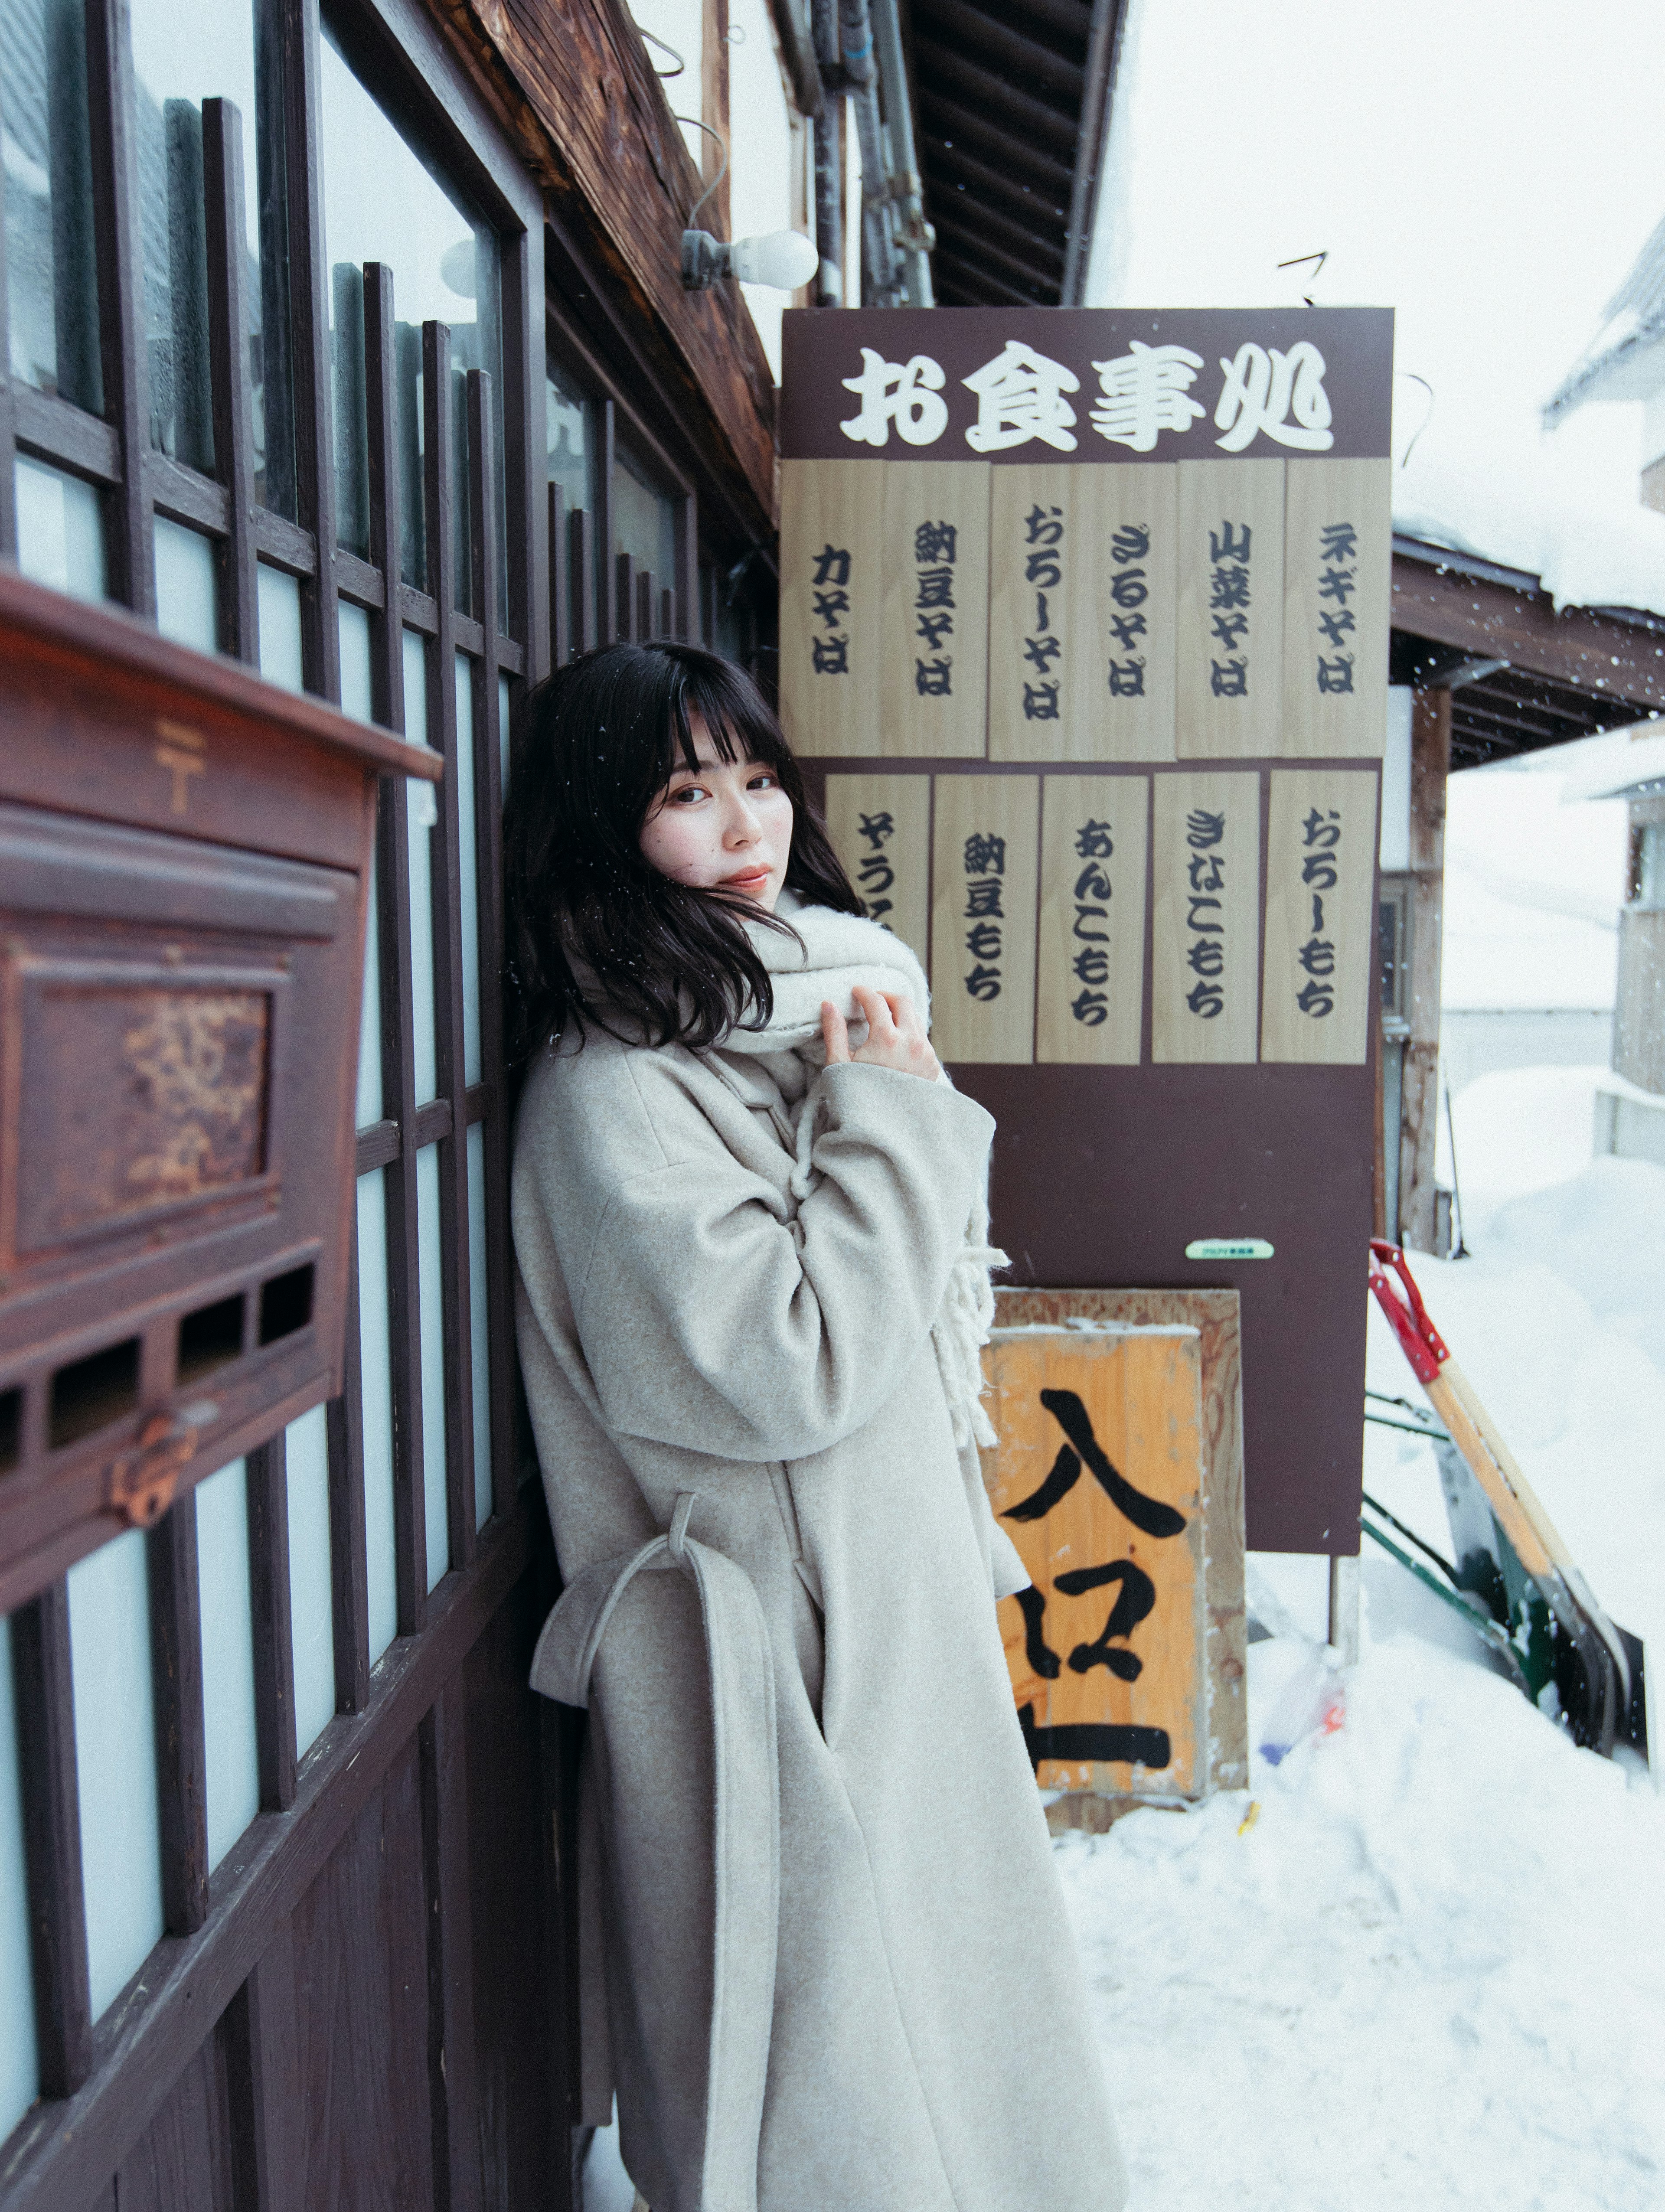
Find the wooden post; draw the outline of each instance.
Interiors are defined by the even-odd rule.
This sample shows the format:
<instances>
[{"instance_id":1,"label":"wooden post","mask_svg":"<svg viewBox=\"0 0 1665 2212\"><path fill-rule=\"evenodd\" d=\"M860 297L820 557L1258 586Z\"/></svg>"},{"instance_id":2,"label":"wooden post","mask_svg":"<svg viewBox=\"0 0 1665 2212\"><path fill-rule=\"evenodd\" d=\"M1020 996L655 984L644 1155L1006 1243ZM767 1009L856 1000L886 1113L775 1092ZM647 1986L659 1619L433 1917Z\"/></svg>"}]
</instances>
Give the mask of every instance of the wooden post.
<instances>
[{"instance_id":1,"label":"wooden post","mask_svg":"<svg viewBox=\"0 0 1665 2212\"><path fill-rule=\"evenodd\" d=\"M720 136L720 144L702 133L702 182L708 187L725 163L730 137L729 0L703 0L701 59L701 119ZM730 177L726 172L701 215L701 226L720 239L730 239Z\"/></svg>"},{"instance_id":2,"label":"wooden post","mask_svg":"<svg viewBox=\"0 0 1665 2212\"><path fill-rule=\"evenodd\" d=\"M1417 690L1413 697L1410 854L1411 866L1410 967L1407 1013L1411 1034L1405 1048L1401 1095L1399 1239L1411 1249L1431 1253L1435 1247L1435 1168L1437 1121L1444 830L1450 746L1451 695L1449 689Z\"/></svg>"},{"instance_id":3,"label":"wooden post","mask_svg":"<svg viewBox=\"0 0 1665 2212\"><path fill-rule=\"evenodd\" d=\"M1344 1666L1358 1664L1360 1639L1360 1557L1356 1553L1350 1555L1332 1555L1328 1563L1328 1640Z\"/></svg>"}]
</instances>

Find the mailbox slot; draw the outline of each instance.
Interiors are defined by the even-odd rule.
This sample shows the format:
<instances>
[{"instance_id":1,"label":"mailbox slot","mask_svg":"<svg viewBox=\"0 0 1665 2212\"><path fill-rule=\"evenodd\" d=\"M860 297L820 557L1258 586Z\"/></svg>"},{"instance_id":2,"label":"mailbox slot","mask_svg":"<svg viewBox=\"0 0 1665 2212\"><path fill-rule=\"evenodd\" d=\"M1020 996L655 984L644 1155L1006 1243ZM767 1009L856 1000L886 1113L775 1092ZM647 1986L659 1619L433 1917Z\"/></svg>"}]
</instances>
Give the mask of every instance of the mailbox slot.
<instances>
[{"instance_id":1,"label":"mailbox slot","mask_svg":"<svg viewBox=\"0 0 1665 2212\"><path fill-rule=\"evenodd\" d=\"M0 650L9 671L0 718L0 1611L19 1601L109 1534L112 1516L149 1525L175 1493L340 1389L355 1169L353 1115L362 960L379 771L437 777L434 756L165 641L110 611L80 606L0 573ZM182 784L161 757L191 736L197 772Z\"/></svg>"}]
</instances>

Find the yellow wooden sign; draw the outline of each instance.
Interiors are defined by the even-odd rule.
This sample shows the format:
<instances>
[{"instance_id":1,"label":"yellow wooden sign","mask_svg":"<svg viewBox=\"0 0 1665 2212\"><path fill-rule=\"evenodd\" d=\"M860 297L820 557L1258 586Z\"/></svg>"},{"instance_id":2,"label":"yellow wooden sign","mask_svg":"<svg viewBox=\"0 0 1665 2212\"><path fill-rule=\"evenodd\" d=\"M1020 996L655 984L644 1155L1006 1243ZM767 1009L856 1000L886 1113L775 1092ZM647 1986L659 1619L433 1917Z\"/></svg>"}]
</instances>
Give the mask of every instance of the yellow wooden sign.
<instances>
[{"instance_id":1,"label":"yellow wooden sign","mask_svg":"<svg viewBox=\"0 0 1665 2212\"><path fill-rule=\"evenodd\" d=\"M1153 827L1152 1055L1155 1061L1224 1064L1253 1062L1257 1045L1260 780L1255 772L1166 774L1156 778Z\"/></svg>"},{"instance_id":2,"label":"yellow wooden sign","mask_svg":"<svg viewBox=\"0 0 1665 2212\"><path fill-rule=\"evenodd\" d=\"M1091 665L1096 592L1089 519L1091 471L1059 464L993 470L990 544L988 756L995 761L1036 761L1092 756L1093 707L1085 678Z\"/></svg>"},{"instance_id":3,"label":"yellow wooden sign","mask_svg":"<svg viewBox=\"0 0 1665 2212\"><path fill-rule=\"evenodd\" d=\"M1331 1065L1362 1065L1367 1056L1371 980L1372 908L1377 817L1376 771L1359 769L1274 771L1271 777L1263 1001L1261 1056L1263 1060Z\"/></svg>"},{"instance_id":4,"label":"yellow wooden sign","mask_svg":"<svg viewBox=\"0 0 1665 2212\"><path fill-rule=\"evenodd\" d=\"M795 460L781 462L781 706L786 735L799 753L846 757L872 755L880 750L878 731L882 511L871 466L858 461Z\"/></svg>"},{"instance_id":5,"label":"yellow wooden sign","mask_svg":"<svg viewBox=\"0 0 1665 2212\"><path fill-rule=\"evenodd\" d=\"M1089 470L1086 531L1095 595L1092 620L1083 639L1088 661L1079 686L1088 711L1082 716L1088 744L1060 752L1059 757L1130 763L1172 761L1175 751L1175 682L1177 516L1177 469L1172 465L1109 465Z\"/></svg>"},{"instance_id":6,"label":"yellow wooden sign","mask_svg":"<svg viewBox=\"0 0 1665 2212\"><path fill-rule=\"evenodd\" d=\"M1000 1618L1013 1691L1039 1784L1043 1789L1173 1798L1200 1796L1208 1784L1201 1366L1198 1331L1186 1327L995 1330L985 1356L999 1444L983 1456L992 1507L1032 1576L1032 1588L1000 1603Z\"/></svg>"},{"instance_id":7,"label":"yellow wooden sign","mask_svg":"<svg viewBox=\"0 0 1665 2212\"><path fill-rule=\"evenodd\" d=\"M882 653L877 732L870 751L890 757L981 758L986 749L989 500L991 466L981 461L887 462L883 467Z\"/></svg>"},{"instance_id":8,"label":"yellow wooden sign","mask_svg":"<svg viewBox=\"0 0 1665 2212\"><path fill-rule=\"evenodd\" d=\"M1038 844L1039 779L1031 775L951 775L935 778L931 971L934 1042L946 1061L1027 1064L1033 1059Z\"/></svg>"},{"instance_id":9,"label":"yellow wooden sign","mask_svg":"<svg viewBox=\"0 0 1665 2212\"><path fill-rule=\"evenodd\" d=\"M832 773L826 783L826 824L835 848L872 916L893 931L918 957L923 968L927 965L931 779L925 774L872 775Z\"/></svg>"},{"instance_id":10,"label":"yellow wooden sign","mask_svg":"<svg viewBox=\"0 0 1665 2212\"><path fill-rule=\"evenodd\" d=\"M1384 748L1391 586L1390 462L1385 459L1311 460L1291 463L1287 469L1285 611L1285 706L1282 752L1293 757L1381 757Z\"/></svg>"},{"instance_id":11,"label":"yellow wooden sign","mask_svg":"<svg viewBox=\"0 0 1665 2212\"><path fill-rule=\"evenodd\" d=\"M1279 753L1282 711L1285 464L1280 460L1200 460L1179 464L1176 665L1176 750L1178 757L1261 757Z\"/></svg>"},{"instance_id":12,"label":"yellow wooden sign","mask_svg":"<svg viewBox=\"0 0 1665 2212\"><path fill-rule=\"evenodd\" d=\"M1141 1056L1149 778L1131 775L1048 776L1043 780L1042 836L1037 987L1036 1060L1084 1065L1138 1065Z\"/></svg>"}]
</instances>

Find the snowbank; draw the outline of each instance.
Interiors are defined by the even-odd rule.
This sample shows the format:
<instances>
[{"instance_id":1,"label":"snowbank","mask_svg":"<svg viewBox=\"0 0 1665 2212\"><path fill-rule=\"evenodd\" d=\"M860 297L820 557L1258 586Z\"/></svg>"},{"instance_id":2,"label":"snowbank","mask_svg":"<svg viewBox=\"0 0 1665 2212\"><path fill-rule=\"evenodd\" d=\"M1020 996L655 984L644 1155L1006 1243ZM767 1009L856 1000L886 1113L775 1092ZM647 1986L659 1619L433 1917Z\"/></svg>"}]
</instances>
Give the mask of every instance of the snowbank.
<instances>
[{"instance_id":1,"label":"snowbank","mask_svg":"<svg viewBox=\"0 0 1665 2212\"><path fill-rule=\"evenodd\" d=\"M1609 1073L1600 1066L1536 1066L1494 1072L1478 1077L1455 1095L1451 1107L1463 1241L1472 1253L1490 1249L1489 1240L1500 1212L1522 1195L1546 1191L1583 1174L1591 1164L1595 1093ZM1450 1183L1453 1152L1443 1113L1436 1164L1440 1180Z\"/></svg>"},{"instance_id":2,"label":"snowbank","mask_svg":"<svg viewBox=\"0 0 1665 2212\"><path fill-rule=\"evenodd\" d=\"M1575 805L1563 804L1568 781L1580 772L1591 749L1612 744L1599 738L1514 762L1459 772L1448 783L1441 1003L1448 1009L1613 1008L1615 993L1618 914L1625 890L1628 811L1623 799L1606 799Z\"/></svg>"},{"instance_id":3,"label":"snowbank","mask_svg":"<svg viewBox=\"0 0 1665 2212\"><path fill-rule=\"evenodd\" d=\"M1482 1249L1492 1264L1516 1268L1547 1261L1560 1281L1581 1296L1601 1327L1640 1346L1665 1376L1665 1170L1644 1160L1602 1156L1576 1178L1516 1200L1500 1212L1488 1226ZM1654 1448L1665 1453L1665 1418L1655 1419ZM1656 1569L1665 1577L1665 1549L1662 1549Z\"/></svg>"},{"instance_id":4,"label":"snowbank","mask_svg":"<svg viewBox=\"0 0 1665 2212\"><path fill-rule=\"evenodd\" d=\"M1371 1642L1349 1682L1346 1728L1251 1776L1258 1819L1241 1835L1248 1796L1219 1797L1194 1814L1138 1813L1100 1838L1068 1838L1057 1847L1133 2180L1133 2212L1438 2212L1438 2208L1656 2212L1665 2169L1665 1800L1629 1787L1619 1769L1574 1748L1501 1680L1415 1638ZM1250 1711L1262 1710L1291 1664L1281 1641L1251 1649Z\"/></svg>"},{"instance_id":5,"label":"snowbank","mask_svg":"<svg viewBox=\"0 0 1665 2212\"><path fill-rule=\"evenodd\" d=\"M1565 605L1626 608L1665 614L1665 514L1632 504L1592 500L1578 489L1576 475L1548 454L1511 453L1470 459L1443 446L1413 446L1407 465L1393 471L1393 520L1397 532L1540 578L1558 611Z\"/></svg>"}]
</instances>

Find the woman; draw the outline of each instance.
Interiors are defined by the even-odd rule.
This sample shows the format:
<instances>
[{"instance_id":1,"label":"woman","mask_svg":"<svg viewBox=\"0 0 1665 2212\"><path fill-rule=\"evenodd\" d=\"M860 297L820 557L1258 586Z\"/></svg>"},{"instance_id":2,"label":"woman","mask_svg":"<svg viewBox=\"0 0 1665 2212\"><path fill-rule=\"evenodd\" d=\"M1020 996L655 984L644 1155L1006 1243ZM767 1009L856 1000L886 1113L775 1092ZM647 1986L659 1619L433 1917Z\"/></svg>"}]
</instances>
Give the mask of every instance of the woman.
<instances>
[{"instance_id":1,"label":"woman","mask_svg":"<svg viewBox=\"0 0 1665 2212\"><path fill-rule=\"evenodd\" d=\"M624 2162L653 2212L1116 2212L1126 2185L1042 1814L1010 1693L993 1601L1027 1579L991 1517L979 1472L978 1346L991 1313L984 1194L993 1122L942 1076L927 1039L926 981L908 950L861 913L773 718L741 672L702 651L670 644L607 647L554 675L528 699L511 786L507 835L514 966L530 1064L516 1127L513 1204L520 1353L566 1590L538 1645L533 1686L591 1712L583 1800L597 1835L605 2007L586 2004L586 2118L605 2123L617 2084Z\"/></svg>"}]
</instances>

